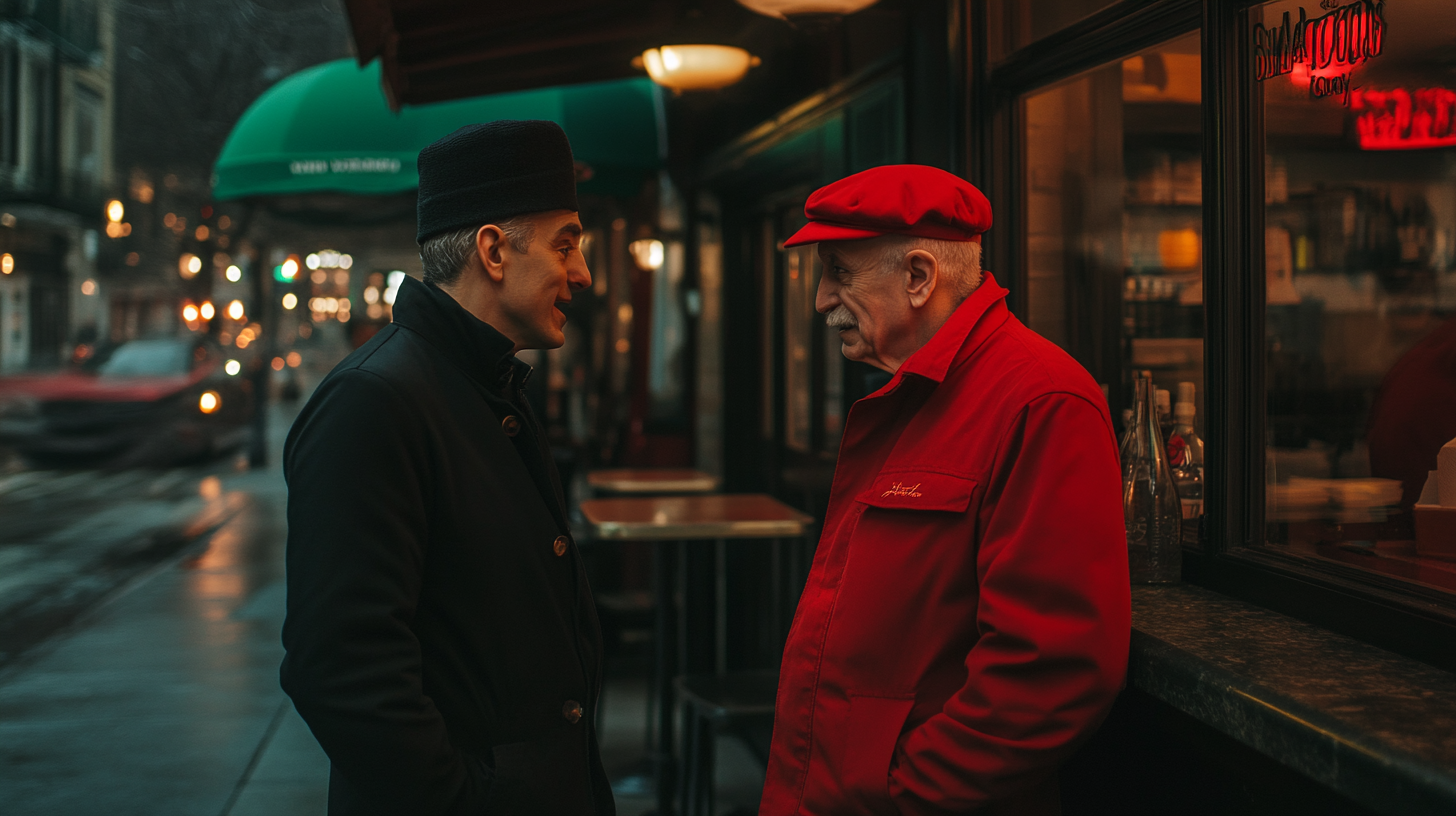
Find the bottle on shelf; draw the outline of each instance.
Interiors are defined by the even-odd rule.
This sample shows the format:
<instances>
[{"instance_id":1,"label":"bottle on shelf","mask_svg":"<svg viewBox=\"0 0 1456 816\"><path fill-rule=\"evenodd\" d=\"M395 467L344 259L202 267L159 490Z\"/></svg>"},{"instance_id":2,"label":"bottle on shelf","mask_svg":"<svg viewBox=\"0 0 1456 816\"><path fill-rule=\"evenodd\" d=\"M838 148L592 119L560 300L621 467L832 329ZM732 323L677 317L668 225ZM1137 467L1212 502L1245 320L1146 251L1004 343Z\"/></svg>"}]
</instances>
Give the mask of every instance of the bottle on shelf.
<instances>
[{"instance_id":1,"label":"bottle on shelf","mask_svg":"<svg viewBox=\"0 0 1456 816\"><path fill-rule=\"evenodd\" d=\"M1162 439L1166 441L1171 437L1173 425L1173 417L1171 407L1171 399L1170 392L1164 389L1156 389L1157 420Z\"/></svg>"},{"instance_id":2,"label":"bottle on shelf","mask_svg":"<svg viewBox=\"0 0 1456 816\"><path fill-rule=\"evenodd\" d=\"M1124 514L1131 578L1134 583L1173 583L1179 581L1181 569L1182 512L1177 490L1168 463L1164 439L1158 426L1156 396L1150 372L1142 371L1137 376L1133 435L1122 452Z\"/></svg>"},{"instance_id":3,"label":"bottle on shelf","mask_svg":"<svg viewBox=\"0 0 1456 816\"><path fill-rule=\"evenodd\" d=\"M1122 410L1122 433L1118 440L1120 462L1126 463L1128 456L1128 450L1135 435L1136 428L1134 424L1135 410L1128 408Z\"/></svg>"},{"instance_id":4,"label":"bottle on shelf","mask_svg":"<svg viewBox=\"0 0 1456 816\"><path fill-rule=\"evenodd\" d=\"M1203 514L1204 452L1204 444L1196 429L1195 385L1191 382L1180 382L1178 386L1178 400L1174 409L1174 422L1172 432L1167 441L1167 457L1182 507L1182 517L1186 520L1195 519Z\"/></svg>"}]
</instances>

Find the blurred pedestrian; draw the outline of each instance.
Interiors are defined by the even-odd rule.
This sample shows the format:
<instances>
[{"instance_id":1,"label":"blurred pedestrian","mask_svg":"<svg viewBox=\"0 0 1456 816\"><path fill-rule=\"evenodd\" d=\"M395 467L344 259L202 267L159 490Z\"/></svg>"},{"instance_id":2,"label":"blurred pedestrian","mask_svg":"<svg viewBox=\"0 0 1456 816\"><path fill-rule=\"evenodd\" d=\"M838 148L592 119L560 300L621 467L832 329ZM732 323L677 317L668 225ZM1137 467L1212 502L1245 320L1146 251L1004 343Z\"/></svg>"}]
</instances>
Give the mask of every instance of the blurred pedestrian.
<instances>
[{"instance_id":1,"label":"blurred pedestrian","mask_svg":"<svg viewBox=\"0 0 1456 816\"><path fill-rule=\"evenodd\" d=\"M947 171L904 164L867 170L816 191L805 204L809 222L785 246L816 243L824 265L815 306L839 332L844 355L892 373L888 385L854 405L847 421L823 532L783 657L772 746L761 808L762 814L831 814L1059 813L1057 766L1104 719L1124 679L1130 634L1130 597L1117 450L1105 400L1089 374L1058 347L1027 329L1005 308L1006 291L981 269L980 237L991 225L990 205L977 189Z\"/></svg>"},{"instance_id":2,"label":"blurred pedestrian","mask_svg":"<svg viewBox=\"0 0 1456 816\"><path fill-rule=\"evenodd\" d=\"M522 393L532 368L514 357L519 350L562 346L565 304L591 280L582 255L572 152L562 129L548 121L503 121L463 128L420 151L418 225L425 280L405 279L394 304L394 321L335 368L301 412L285 448L285 473L289 486L288 599L282 684L331 760L330 814L472 813L609 814L615 811L592 727L601 678L599 626L545 434Z\"/></svg>"}]
</instances>

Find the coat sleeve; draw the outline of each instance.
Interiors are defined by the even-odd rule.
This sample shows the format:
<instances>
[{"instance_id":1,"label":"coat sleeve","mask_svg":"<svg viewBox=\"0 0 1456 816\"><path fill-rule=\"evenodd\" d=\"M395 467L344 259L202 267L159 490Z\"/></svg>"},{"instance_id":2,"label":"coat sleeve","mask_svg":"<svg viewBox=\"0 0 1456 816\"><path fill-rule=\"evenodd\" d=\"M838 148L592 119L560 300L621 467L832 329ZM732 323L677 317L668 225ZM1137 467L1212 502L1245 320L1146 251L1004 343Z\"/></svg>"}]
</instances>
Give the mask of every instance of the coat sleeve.
<instances>
[{"instance_id":1,"label":"coat sleeve","mask_svg":"<svg viewBox=\"0 0 1456 816\"><path fill-rule=\"evenodd\" d=\"M392 386L376 375L355 369L335 373L325 382L295 424L284 455L288 485L287 616L282 633L286 654L281 670L281 683L340 775L384 812L443 813L482 812L492 770L483 760L454 748L439 710L422 688L422 648L411 628L420 595L431 486L426 432Z\"/></svg>"},{"instance_id":2,"label":"coat sleeve","mask_svg":"<svg viewBox=\"0 0 1456 816\"><path fill-rule=\"evenodd\" d=\"M1053 393L1030 402L1003 437L978 515L978 639L966 657L967 681L939 712L900 740L890 772L890 792L902 814L962 813L993 801L1018 797L1047 777L1104 718L1124 682L1130 634L1130 588L1120 494L1120 472L1111 427L1103 412L1080 396Z\"/></svg>"}]
</instances>

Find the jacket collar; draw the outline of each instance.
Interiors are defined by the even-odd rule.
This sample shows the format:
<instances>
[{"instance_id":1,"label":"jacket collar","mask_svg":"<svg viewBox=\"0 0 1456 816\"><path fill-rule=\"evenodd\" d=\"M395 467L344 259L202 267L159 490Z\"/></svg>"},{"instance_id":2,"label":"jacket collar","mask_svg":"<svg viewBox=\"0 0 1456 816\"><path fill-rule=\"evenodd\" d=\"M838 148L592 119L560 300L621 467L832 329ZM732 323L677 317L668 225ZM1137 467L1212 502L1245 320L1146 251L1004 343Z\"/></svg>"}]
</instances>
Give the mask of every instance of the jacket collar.
<instances>
[{"instance_id":1,"label":"jacket collar","mask_svg":"<svg viewBox=\"0 0 1456 816\"><path fill-rule=\"evenodd\" d=\"M965 301L956 308L946 322L925 345L911 355L879 394L886 393L896 387L905 376L913 374L938 383L943 382L952 364L964 354L969 354L993 331L1003 323L1009 314L1003 301L1010 292L999 286L989 272L983 272L983 282Z\"/></svg>"},{"instance_id":2,"label":"jacket collar","mask_svg":"<svg viewBox=\"0 0 1456 816\"><path fill-rule=\"evenodd\" d=\"M467 311L451 296L433 284L407 276L399 288L393 308L394 322L420 335L468 375L489 389L497 390L513 383L523 388L532 370L529 365L514 358L512 354L513 341Z\"/></svg>"}]
</instances>

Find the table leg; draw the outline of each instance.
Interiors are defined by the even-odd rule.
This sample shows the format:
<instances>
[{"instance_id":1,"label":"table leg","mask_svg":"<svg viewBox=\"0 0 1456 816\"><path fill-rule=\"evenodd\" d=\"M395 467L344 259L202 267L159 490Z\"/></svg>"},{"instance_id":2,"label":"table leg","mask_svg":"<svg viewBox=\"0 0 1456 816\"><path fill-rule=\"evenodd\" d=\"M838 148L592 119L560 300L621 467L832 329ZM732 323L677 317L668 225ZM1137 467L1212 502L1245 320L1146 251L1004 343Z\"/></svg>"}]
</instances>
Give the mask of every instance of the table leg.
<instances>
[{"instance_id":1,"label":"table leg","mask_svg":"<svg viewBox=\"0 0 1456 816\"><path fill-rule=\"evenodd\" d=\"M727 582L727 549L725 540L720 539L715 541L714 588L714 618L715 672L720 675L725 674L727 670L728 593Z\"/></svg>"},{"instance_id":2,"label":"table leg","mask_svg":"<svg viewBox=\"0 0 1456 816\"><path fill-rule=\"evenodd\" d=\"M674 704L673 683L677 653L676 613L674 601L672 557L677 546L676 542L659 541L654 543L655 635L654 686L656 694L657 728L654 757L656 778L657 814L664 816L673 812L673 792L675 780L674 755Z\"/></svg>"},{"instance_id":3,"label":"table leg","mask_svg":"<svg viewBox=\"0 0 1456 816\"><path fill-rule=\"evenodd\" d=\"M785 614L786 603L782 563L783 562L782 539L771 539L770 550L771 633L768 640L775 650L779 649L784 638L786 629Z\"/></svg>"}]
</instances>

